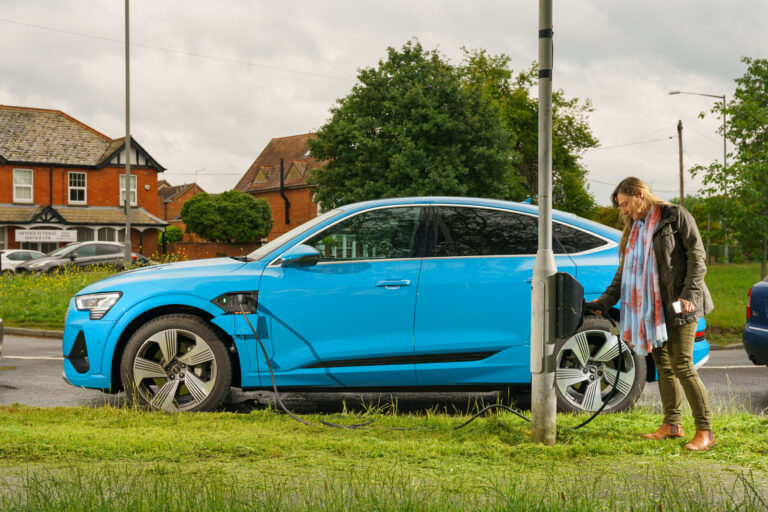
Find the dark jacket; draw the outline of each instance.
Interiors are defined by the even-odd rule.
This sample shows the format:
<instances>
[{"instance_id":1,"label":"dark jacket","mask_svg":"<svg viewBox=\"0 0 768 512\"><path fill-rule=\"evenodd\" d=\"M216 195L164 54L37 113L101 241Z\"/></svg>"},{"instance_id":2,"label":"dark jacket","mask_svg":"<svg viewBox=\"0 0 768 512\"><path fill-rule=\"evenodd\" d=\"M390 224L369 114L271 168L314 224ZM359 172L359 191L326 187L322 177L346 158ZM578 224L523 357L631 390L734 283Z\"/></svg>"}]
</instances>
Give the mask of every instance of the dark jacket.
<instances>
[{"instance_id":1,"label":"dark jacket","mask_svg":"<svg viewBox=\"0 0 768 512\"><path fill-rule=\"evenodd\" d=\"M709 292L704 281L706 272L705 251L695 221L689 212L677 205L667 204L662 206L661 217L653 235L653 248L658 268L660 290L666 323L673 326L680 326L696 321L713 310L714 306ZM604 308L612 306L620 300L622 267L620 266L607 290L596 301ZM675 313L671 304L680 298L695 303L696 309L689 313Z\"/></svg>"}]
</instances>

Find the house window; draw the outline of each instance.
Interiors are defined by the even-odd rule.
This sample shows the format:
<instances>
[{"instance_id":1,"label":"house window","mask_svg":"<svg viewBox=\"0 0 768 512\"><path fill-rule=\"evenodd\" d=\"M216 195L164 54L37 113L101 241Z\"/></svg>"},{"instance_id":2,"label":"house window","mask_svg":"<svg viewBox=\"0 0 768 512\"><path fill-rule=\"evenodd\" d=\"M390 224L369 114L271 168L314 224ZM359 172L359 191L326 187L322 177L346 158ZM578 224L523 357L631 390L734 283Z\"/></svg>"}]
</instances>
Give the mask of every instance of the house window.
<instances>
[{"instance_id":1,"label":"house window","mask_svg":"<svg viewBox=\"0 0 768 512\"><path fill-rule=\"evenodd\" d=\"M77 227L77 241L80 242L90 241L94 241L94 233L93 229L87 228Z\"/></svg>"},{"instance_id":2,"label":"house window","mask_svg":"<svg viewBox=\"0 0 768 512\"><path fill-rule=\"evenodd\" d=\"M130 206L137 206L137 176L131 173L130 178ZM120 203L121 205L125 204L125 182L125 173L120 176Z\"/></svg>"},{"instance_id":3,"label":"house window","mask_svg":"<svg viewBox=\"0 0 768 512\"><path fill-rule=\"evenodd\" d=\"M33 203L33 171L30 169L13 169L13 182L14 186L13 191L13 201L21 203Z\"/></svg>"},{"instance_id":4,"label":"house window","mask_svg":"<svg viewBox=\"0 0 768 512\"><path fill-rule=\"evenodd\" d=\"M99 241L109 241L114 242L116 238L116 229L112 228L105 227L98 230L97 236Z\"/></svg>"},{"instance_id":5,"label":"house window","mask_svg":"<svg viewBox=\"0 0 768 512\"><path fill-rule=\"evenodd\" d=\"M86 173L80 172L70 172L68 175L69 197L69 204L86 204Z\"/></svg>"},{"instance_id":6,"label":"house window","mask_svg":"<svg viewBox=\"0 0 768 512\"><path fill-rule=\"evenodd\" d=\"M1 250L5 249L6 229L8 228L4 227L0 227L0 250Z\"/></svg>"}]
</instances>

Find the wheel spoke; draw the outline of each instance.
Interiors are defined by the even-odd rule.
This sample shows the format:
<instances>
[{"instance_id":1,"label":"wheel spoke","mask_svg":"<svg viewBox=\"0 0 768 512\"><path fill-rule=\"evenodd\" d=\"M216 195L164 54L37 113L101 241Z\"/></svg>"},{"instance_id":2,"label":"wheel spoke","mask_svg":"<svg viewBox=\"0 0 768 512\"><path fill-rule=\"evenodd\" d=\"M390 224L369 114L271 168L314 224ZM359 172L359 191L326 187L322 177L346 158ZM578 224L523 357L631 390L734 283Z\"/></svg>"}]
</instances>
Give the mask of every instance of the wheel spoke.
<instances>
[{"instance_id":1,"label":"wheel spoke","mask_svg":"<svg viewBox=\"0 0 768 512\"><path fill-rule=\"evenodd\" d=\"M571 343L574 344L570 348L579 361L582 367L586 365L590 357L590 351L587 337L585 332L579 332L572 338Z\"/></svg>"},{"instance_id":2,"label":"wheel spoke","mask_svg":"<svg viewBox=\"0 0 768 512\"><path fill-rule=\"evenodd\" d=\"M599 409L603 403L601 393L601 380L595 380L587 386L584 394L584 398L581 405L584 410L593 412Z\"/></svg>"},{"instance_id":3,"label":"wheel spoke","mask_svg":"<svg viewBox=\"0 0 768 512\"><path fill-rule=\"evenodd\" d=\"M147 340L158 344L162 352L166 364L170 363L177 354L178 346L178 333L176 329L169 329L157 333Z\"/></svg>"},{"instance_id":4,"label":"wheel spoke","mask_svg":"<svg viewBox=\"0 0 768 512\"><path fill-rule=\"evenodd\" d=\"M176 412L178 410L174 403L177 390L179 385L179 381L174 379L175 380L168 380L157 392L150 402L150 405L155 408L170 412Z\"/></svg>"},{"instance_id":5,"label":"wheel spoke","mask_svg":"<svg viewBox=\"0 0 768 512\"><path fill-rule=\"evenodd\" d=\"M149 378L167 378L167 375L162 365L154 361L139 357L136 357L133 367L134 379L137 384L143 380Z\"/></svg>"},{"instance_id":6,"label":"wheel spoke","mask_svg":"<svg viewBox=\"0 0 768 512\"><path fill-rule=\"evenodd\" d=\"M197 405L198 404L202 403L208 396L212 390L215 382L212 380L205 382L201 380L192 372L187 372L185 376L185 383Z\"/></svg>"},{"instance_id":7,"label":"wheel spoke","mask_svg":"<svg viewBox=\"0 0 768 512\"><path fill-rule=\"evenodd\" d=\"M604 379L606 383L612 386L616 383L616 387L622 397L627 396L631 391L634 380L634 372L622 371L617 382L616 381L616 370L612 368L605 368L604 370L605 374Z\"/></svg>"},{"instance_id":8,"label":"wheel spoke","mask_svg":"<svg viewBox=\"0 0 768 512\"><path fill-rule=\"evenodd\" d=\"M605 362L609 361L615 358L620 355L618 340L615 335L611 335L605 342L598 352L593 358L594 361Z\"/></svg>"},{"instance_id":9,"label":"wheel spoke","mask_svg":"<svg viewBox=\"0 0 768 512\"><path fill-rule=\"evenodd\" d=\"M584 381L588 379L588 377L581 369L571 368L558 368L556 371L556 379L558 387L563 391L568 387Z\"/></svg>"},{"instance_id":10,"label":"wheel spoke","mask_svg":"<svg viewBox=\"0 0 768 512\"><path fill-rule=\"evenodd\" d=\"M214 355L207 343L202 338L195 336L196 343L193 349L178 358L179 361L190 366L195 366L210 361L214 360Z\"/></svg>"}]
</instances>

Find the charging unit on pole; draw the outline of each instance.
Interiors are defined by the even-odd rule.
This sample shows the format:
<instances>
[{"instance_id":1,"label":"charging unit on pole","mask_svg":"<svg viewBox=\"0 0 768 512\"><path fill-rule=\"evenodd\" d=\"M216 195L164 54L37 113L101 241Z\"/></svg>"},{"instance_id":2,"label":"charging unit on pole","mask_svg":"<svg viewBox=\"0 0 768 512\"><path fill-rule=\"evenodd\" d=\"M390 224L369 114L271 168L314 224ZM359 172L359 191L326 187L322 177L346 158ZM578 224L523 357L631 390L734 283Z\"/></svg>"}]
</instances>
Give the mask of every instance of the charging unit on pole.
<instances>
[{"instance_id":1,"label":"charging unit on pole","mask_svg":"<svg viewBox=\"0 0 768 512\"><path fill-rule=\"evenodd\" d=\"M555 334L557 338L563 339L572 337L583 323L584 303L584 290L582 285L573 277L569 274L564 272L557 272L550 277L551 281L550 285L555 287Z\"/></svg>"}]
</instances>

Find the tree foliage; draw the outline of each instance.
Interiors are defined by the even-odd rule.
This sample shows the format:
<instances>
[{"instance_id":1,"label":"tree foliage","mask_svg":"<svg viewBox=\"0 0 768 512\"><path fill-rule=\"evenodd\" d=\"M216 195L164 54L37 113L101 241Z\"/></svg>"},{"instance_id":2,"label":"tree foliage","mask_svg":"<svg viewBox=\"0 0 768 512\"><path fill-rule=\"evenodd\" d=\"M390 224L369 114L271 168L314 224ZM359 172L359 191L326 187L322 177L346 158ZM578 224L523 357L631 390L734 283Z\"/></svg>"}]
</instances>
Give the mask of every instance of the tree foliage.
<instances>
[{"instance_id":1,"label":"tree foliage","mask_svg":"<svg viewBox=\"0 0 768 512\"><path fill-rule=\"evenodd\" d=\"M181 216L186 226L186 232L196 234L202 238L213 242L230 243L250 243L255 242L267 236L271 230L273 223L271 211L266 199L256 199L246 193L236 190L232 190L217 194L199 193L184 203L181 212Z\"/></svg>"},{"instance_id":2,"label":"tree foliage","mask_svg":"<svg viewBox=\"0 0 768 512\"><path fill-rule=\"evenodd\" d=\"M718 220L723 230L736 236L745 250L754 249L768 239L768 197L768 60L743 57L742 61L747 67L745 74L735 80L737 86L732 100L726 104L717 101L711 112L727 116L725 136L733 146L733 150L729 155L731 162L725 167L721 161L706 167L699 166L691 170L694 175L701 174L706 188L702 191L709 196L706 205L714 220ZM723 128L719 129L721 136Z\"/></svg>"},{"instance_id":3,"label":"tree foliage","mask_svg":"<svg viewBox=\"0 0 768 512\"><path fill-rule=\"evenodd\" d=\"M380 60L377 67L359 70L358 82L347 96L339 100L331 110L331 117L310 142L313 157L328 160L327 166L313 173L309 181L317 186L317 198L326 209L350 202L388 197L434 195L474 196L520 200L537 194L537 102L529 94L536 72L535 66L514 78L507 55L489 56L483 51L465 51L464 63L452 66L436 51L425 50L418 41L409 41L400 49L388 48L386 59ZM579 164L580 151L597 144L585 120L589 105L566 99L561 90L555 93L554 139L554 206L583 215L595 205L584 183L585 170Z\"/></svg>"},{"instance_id":4,"label":"tree foliage","mask_svg":"<svg viewBox=\"0 0 768 512\"><path fill-rule=\"evenodd\" d=\"M165 233L165 239L166 243L172 244L181 241L183 238L183 232L179 227L171 225L166 228ZM162 238L163 232L158 234L160 244L162 242Z\"/></svg>"}]
</instances>

